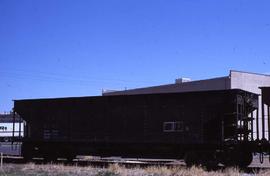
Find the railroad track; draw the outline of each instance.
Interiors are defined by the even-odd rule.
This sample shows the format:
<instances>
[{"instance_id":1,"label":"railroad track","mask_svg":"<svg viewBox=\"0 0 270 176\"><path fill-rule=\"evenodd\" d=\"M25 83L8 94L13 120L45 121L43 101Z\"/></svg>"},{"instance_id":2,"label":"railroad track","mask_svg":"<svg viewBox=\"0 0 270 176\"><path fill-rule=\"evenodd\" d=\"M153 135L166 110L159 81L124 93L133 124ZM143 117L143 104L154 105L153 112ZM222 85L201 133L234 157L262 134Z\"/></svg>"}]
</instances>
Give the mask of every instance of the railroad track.
<instances>
[{"instance_id":1,"label":"railroad track","mask_svg":"<svg viewBox=\"0 0 270 176\"><path fill-rule=\"evenodd\" d=\"M49 164L47 163L55 164L74 165L84 167L88 166L99 167L107 167L112 164L118 164L123 166L127 168L131 168L138 167L144 168L154 166L176 167L181 167L186 168L186 166L184 162L180 160L164 160L150 159L152 160L146 159L133 159L111 158L103 158L81 159L75 159L71 162L67 162L66 160L62 159L60 159L56 161L50 162L46 162L42 159L38 158L36 158L30 161L31 162L37 164ZM256 167L256 163L246 168L242 168L241 170L246 173L257 173L261 170L263 170L270 169L270 167L263 166L257 165ZM27 162L21 157L5 157L3 161L5 162L3 163L18 164L26 164ZM213 169L216 170L222 170L227 169L221 165L216 168Z\"/></svg>"},{"instance_id":2,"label":"railroad track","mask_svg":"<svg viewBox=\"0 0 270 176\"><path fill-rule=\"evenodd\" d=\"M126 167L132 167L136 166L140 167L159 166L172 166L170 167L177 166L185 166L184 162L179 161L175 160L157 160L151 159L153 160L141 159L132 159L104 158L83 159L77 158L79 159L75 159L72 161L67 161L64 159L59 159L55 161L51 162L44 161L42 158L35 158L32 160L27 162L31 162L37 164L45 164L49 163L60 164L70 165L85 166L90 166L88 165L102 167L107 166L111 164L117 164L122 165ZM21 157L4 157L4 160L3 158L4 163L24 164L28 163Z\"/></svg>"}]
</instances>

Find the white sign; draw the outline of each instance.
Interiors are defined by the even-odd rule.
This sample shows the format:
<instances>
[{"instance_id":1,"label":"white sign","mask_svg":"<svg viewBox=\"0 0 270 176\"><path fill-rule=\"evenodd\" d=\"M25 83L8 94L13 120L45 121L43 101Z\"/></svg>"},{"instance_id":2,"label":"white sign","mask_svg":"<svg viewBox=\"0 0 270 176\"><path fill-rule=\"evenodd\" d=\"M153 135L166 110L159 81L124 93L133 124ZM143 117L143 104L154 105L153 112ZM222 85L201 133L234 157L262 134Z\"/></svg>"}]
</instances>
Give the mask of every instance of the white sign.
<instances>
[{"instance_id":1,"label":"white sign","mask_svg":"<svg viewBox=\"0 0 270 176\"><path fill-rule=\"evenodd\" d=\"M13 123L0 123L0 137L11 137L13 136L12 131L13 133ZM21 130L21 136L23 136L23 128L24 126L22 122L20 126L20 123L15 123L14 134L15 138L17 136L19 136L19 130ZM21 125L21 129L20 127Z\"/></svg>"}]
</instances>

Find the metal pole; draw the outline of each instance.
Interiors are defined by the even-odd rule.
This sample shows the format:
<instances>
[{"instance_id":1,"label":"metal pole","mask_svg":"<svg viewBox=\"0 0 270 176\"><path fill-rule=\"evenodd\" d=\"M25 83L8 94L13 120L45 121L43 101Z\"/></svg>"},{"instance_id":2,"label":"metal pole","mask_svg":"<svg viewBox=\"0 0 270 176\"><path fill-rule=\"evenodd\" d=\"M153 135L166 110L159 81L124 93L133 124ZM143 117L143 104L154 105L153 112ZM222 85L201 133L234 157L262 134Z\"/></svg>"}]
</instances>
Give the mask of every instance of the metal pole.
<instances>
[{"instance_id":1,"label":"metal pole","mask_svg":"<svg viewBox=\"0 0 270 176\"><path fill-rule=\"evenodd\" d=\"M21 137L21 125L22 119L20 115L19 120L19 140Z\"/></svg>"},{"instance_id":2,"label":"metal pole","mask_svg":"<svg viewBox=\"0 0 270 176\"><path fill-rule=\"evenodd\" d=\"M251 114L251 140L253 141L254 140L253 135L253 124L254 120L253 119L253 115L254 111L252 111Z\"/></svg>"},{"instance_id":3,"label":"metal pole","mask_svg":"<svg viewBox=\"0 0 270 176\"><path fill-rule=\"evenodd\" d=\"M1 170L3 166L3 153L1 151L1 162L0 160Z\"/></svg>"},{"instance_id":4,"label":"metal pole","mask_svg":"<svg viewBox=\"0 0 270 176\"><path fill-rule=\"evenodd\" d=\"M259 116L258 108L256 111L256 128L257 136L257 140L259 140L259 119L258 114Z\"/></svg>"},{"instance_id":5,"label":"metal pole","mask_svg":"<svg viewBox=\"0 0 270 176\"><path fill-rule=\"evenodd\" d=\"M249 115L247 111L246 110L246 106L247 105L243 104L243 109L242 113L244 114L244 118L242 115L242 119L244 119L243 123L244 127L243 125L244 129L250 130L249 129L248 123L249 125L248 117ZM244 136L244 140L247 141L248 141L249 133L245 133L243 134Z\"/></svg>"},{"instance_id":6,"label":"metal pole","mask_svg":"<svg viewBox=\"0 0 270 176\"><path fill-rule=\"evenodd\" d=\"M270 140L270 109L269 105L267 105L268 113L268 117L267 115L268 119L268 140Z\"/></svg>"},{"instance_id":7,"label":"metal pole","mask_svg":"<svg viewBox=\"0 0 270 176\"><path fill-rule=\"evenodd\" d=\"M262 97L262 101L261 99L262 103L262 139L265 139L265 115L264 108L263 95Z\"/></svg>"},{"instance_id":8,"label":"metal pole","mask_svg":"<svg viewBox=\"0 0 270 176\"><path fill-rule=\"evenodd\" d=\"M12 145L14 141L14 137L15 125L15 112L13 108L13 124L12 137Z\"/></svg>"}]
</instances>

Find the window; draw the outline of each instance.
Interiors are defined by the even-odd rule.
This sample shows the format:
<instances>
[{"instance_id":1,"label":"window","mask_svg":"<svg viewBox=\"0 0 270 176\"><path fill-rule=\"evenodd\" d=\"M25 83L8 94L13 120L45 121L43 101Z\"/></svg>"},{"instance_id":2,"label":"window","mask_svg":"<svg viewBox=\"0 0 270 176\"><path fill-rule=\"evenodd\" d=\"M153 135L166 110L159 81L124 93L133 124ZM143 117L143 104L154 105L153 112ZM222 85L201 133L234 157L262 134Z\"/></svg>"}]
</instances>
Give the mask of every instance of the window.
<instances>
[{"instance_id":1,"label":"window","mask_svg":"<svg viewBox=\"0 0 270 176\"><path fill-rule=\"evenodd\" d=\"M163 125L163 131L166 132L173 132L174 130L174 122L164 122Z\"/></svg>"},{"instance_id":2,"label":"window","mask_svg":"<svg viewBox=\"0 0 270 176\"><path fill-rule=\"evenodd\" d=\"M183 130L183 122L178 121L176 122L164 122L163 125L163 132L182 132Z\"/></svg>"}]
</instances>

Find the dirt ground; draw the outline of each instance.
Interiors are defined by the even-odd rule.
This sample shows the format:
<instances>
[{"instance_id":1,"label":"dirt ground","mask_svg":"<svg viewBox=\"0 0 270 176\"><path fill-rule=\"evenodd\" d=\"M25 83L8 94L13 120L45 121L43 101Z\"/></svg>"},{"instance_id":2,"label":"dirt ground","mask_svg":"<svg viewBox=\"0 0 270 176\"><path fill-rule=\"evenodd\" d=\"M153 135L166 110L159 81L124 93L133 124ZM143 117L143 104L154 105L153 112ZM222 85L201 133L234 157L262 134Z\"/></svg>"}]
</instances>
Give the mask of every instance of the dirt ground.
<instances>
[{"instance_id":1,"label":"dirt ground","mask_svg":"<svg viewBox=\"0 0 270 176\"><path fill-rule=\"evenodd\" d=\"M146 176L206 176L240 176L259 175L266 176L270 175L270 169L268 170L257 171L254 173L246 173L236 168L228 168L224 170L212 171L206 171L202 168L198 167L187 168L183 167L174 167L170 168L164 167L159 167L137 168L126 168L117 164L113 164L106 168L101 168L89 166L85 167L72 166L56 165L55 164L39 165L30 163L28 164L4 164L0 171L0 175L7 176L68 176L72 176L76 175L81 176Z\"/></svg>"}]
</instances>

